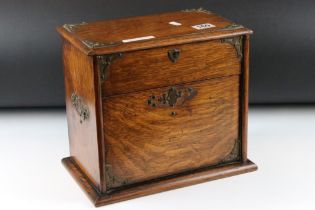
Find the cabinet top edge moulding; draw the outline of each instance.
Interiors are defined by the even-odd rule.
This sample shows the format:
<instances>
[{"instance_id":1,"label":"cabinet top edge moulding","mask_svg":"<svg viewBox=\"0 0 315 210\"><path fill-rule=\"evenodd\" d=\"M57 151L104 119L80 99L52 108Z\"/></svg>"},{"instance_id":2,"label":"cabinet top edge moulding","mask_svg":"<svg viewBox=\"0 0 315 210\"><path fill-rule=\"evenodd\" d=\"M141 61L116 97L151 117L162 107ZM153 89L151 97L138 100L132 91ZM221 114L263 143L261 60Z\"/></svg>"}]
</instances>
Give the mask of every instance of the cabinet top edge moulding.
<instances>
[{"instance_id":1,"label":"cabinet top edge moulding","mask_svg":"<svg viewBox=\"0 0 315 210\"><path fill-rule=\"evenodd\" d=\"M144 16L132 17L113 20L109 20L90 22L84 22L72 24L65 24L57 28L62 37L76 47L88 55L99 55L111 53L131 51L150 48L167 46L171 43L172 45L217 39L247 34L251 34L252 30L248 29L241 25L230 21L212 12L199 8L201 9L195 9Z\"/></svg>"}]
</instances>

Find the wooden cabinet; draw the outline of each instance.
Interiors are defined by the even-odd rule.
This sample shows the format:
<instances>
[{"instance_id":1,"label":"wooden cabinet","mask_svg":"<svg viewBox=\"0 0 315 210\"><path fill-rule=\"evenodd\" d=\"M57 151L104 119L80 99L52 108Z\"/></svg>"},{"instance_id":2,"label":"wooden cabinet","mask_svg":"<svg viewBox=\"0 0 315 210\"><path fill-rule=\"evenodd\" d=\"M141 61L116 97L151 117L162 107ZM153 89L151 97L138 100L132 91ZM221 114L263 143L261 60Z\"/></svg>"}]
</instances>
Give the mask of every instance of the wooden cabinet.
<instances>
[{"instance_id":1,"label":"wooden cabinet","mask_svg":"<svg viewBox=\"0 0 315 210\"><path fill-rule=\"evenodd\" d=\"M252 31L205 10L198 9L155 15L89 23L67 24L57 29L63 38L63 55L65 79L67 115L70 145L70 157L63 159L64 164L93 202L98 206L202 182L256 170L256 165L247 159L247 135L249 36Z\"/></svg>"}]
</instances>

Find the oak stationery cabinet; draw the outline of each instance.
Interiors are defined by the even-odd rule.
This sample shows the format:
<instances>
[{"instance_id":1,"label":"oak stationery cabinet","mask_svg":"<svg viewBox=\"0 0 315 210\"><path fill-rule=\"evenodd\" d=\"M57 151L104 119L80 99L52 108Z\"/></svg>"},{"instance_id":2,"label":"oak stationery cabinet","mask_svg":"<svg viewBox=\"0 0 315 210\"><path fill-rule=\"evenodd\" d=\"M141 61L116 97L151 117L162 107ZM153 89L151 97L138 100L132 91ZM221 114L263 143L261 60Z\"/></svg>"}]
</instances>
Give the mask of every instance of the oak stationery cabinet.
<instances>
[{"instance_id":1,"label":"oak stationery cabinet","mask_svg":"<svg viewBox=\"0 0 315 210\"><path fill-rule=\"evenodd\" d=\"M70 157L63 159L63 163L93 202L97 206L207 181L256 170L256 165L247 159L247 123L248 99L249 41L250 30L203 9L196 9L155 15L77 24L67 24L57 29L63 39L63 58L65 78L67 116L70 145Z\"/></svg>"}]
</instances>

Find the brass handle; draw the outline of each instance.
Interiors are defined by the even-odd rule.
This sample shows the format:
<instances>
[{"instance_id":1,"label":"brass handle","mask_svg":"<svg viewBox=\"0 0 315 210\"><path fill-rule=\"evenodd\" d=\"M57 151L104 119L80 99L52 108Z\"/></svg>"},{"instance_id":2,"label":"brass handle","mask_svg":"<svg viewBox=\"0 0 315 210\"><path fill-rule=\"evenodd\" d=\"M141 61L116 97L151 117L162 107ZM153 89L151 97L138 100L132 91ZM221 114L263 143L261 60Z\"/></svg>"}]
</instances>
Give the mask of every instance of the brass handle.
<instances>
[{"instance_id":1,"label":"brass handle","mask_svg":"<svg viewBox=\"0 0 315 210\"><path fill-rule=\"evenodd\" d=\"M168 53L168 57L173 63L177 63L175 62L179 59L181 51L178 49L171 49L173 50L169 50Z\"/></svg>"}]
</instances>

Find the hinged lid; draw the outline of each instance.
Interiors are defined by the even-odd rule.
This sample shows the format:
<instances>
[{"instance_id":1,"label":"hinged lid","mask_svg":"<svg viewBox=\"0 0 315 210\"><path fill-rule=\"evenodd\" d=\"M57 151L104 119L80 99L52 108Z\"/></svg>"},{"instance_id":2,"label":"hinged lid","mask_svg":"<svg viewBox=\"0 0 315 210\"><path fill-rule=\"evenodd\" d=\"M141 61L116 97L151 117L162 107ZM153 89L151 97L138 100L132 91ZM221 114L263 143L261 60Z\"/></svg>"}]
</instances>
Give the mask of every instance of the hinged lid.
<instances>
[{"instance_id":1,"label":"hinged lid","mask_svg":"<svg viewBox=\"0 0 315 210\"><path fill-rule=\"evenodd\" d=\"M207 40L252 33L252 31L242 26L225 19L218 15L203 9L194 9L190 10L185 10L178 12L167 13L147 16L134 17L115 20L100 21L88 23L83 22L78 24L66 24L56 30L68 41L88 55L96 55L150 48L178 44Z\"/></svg>"}]
</instances>

